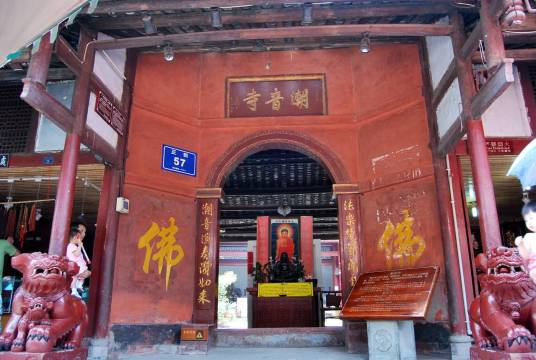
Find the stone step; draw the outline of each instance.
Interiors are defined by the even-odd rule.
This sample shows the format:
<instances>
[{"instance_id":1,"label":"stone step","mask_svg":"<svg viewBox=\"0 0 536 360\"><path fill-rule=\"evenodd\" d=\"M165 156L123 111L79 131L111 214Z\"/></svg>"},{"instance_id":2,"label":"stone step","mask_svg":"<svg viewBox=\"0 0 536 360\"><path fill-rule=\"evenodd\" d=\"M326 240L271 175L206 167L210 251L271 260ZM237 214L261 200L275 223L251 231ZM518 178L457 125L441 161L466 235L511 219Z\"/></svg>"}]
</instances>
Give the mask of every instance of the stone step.
<instances>
[{"instance_id":1,"label":"stone step","mask_svg":"<svg viewBox=\"0 0 536 360\"><path fill-rule=\"evenodd\" d=\"M215 329L213 335L214 345L218 347L261 347L266 348L275 347L280 348L303 347L335 347L344 345L344 335L342 327L324 327L320 328L263 328L241 329Z\"/></svg>"}]
</instances>

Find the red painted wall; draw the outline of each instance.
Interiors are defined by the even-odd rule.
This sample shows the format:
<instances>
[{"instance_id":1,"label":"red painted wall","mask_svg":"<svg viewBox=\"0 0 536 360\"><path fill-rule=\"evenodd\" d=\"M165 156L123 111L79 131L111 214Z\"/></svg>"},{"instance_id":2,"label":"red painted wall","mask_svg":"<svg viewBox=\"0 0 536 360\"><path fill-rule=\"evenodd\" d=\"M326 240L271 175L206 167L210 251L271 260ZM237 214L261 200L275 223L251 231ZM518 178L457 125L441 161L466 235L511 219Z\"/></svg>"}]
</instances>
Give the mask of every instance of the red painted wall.
<instances>
[{"instance_id":1,"label":"red painted wall","mask_svg":"<svg viewBox=\"0 0 536 360\"><path fill-rule=\"evenodd\" d=\"M413 234L425 242L424 251L415 262L415 266L436 265L443 267L443 256L428 140L427 120L422 92L421 73L418 46L411 44L376 44L370 54L360 54L357 48L329 50L244 53L176 54L174 62L165 62L160 54L144 54L138 61L134 91L125 182L127 195L131 200L132 213L121 217L113 296L112 322L169 323L190 320L192 303L194 238L195 226L193 199L196 187L205 187L211 170L219 158L241 139L261 131L274 130L295 131L320 143L343 163L352 183L357 183L363 192L361 213L362 229L360 269L367 271L388 267L385 252L377 247L388 220L395 225L404 220L400 211L408 209L414 220L412 227ZM225 119L225 77L320 73L326 74L328 116ZM163 278L155 273L145 274L141 270L144 253L136 247L139 236L144 233L152 221L164 223L173 212L180 230L177 240L184 247L185 257L172 271L172 284L166 293ZM168 144L198 152L198 177L188 177L160 170L161 144ZM445 284L442 276L437 293L441 299L433 302L431 318L446 320ZM129 298L135 300L140 311L134 311L126 305Z\"/></svg>"}]
</instances>

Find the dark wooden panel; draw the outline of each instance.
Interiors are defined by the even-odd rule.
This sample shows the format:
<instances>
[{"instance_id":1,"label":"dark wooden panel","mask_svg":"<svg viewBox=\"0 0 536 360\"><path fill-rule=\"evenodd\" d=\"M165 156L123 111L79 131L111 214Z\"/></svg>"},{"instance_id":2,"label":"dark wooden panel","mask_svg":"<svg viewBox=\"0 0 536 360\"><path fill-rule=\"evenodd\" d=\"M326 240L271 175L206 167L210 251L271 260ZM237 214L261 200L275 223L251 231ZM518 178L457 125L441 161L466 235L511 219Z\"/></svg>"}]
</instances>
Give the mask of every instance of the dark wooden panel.
<instances>
[{"instance_id":1,"label":"dark wooden panel","mask_svg":"<svg viewBox=\"0 0 536 360\"><path fill-rule=\"evenodd\" d=\"M252 297L253 315L253 323L252 327L257 328L292 327L315 327L319 326L318 311L318 290L315 288L314 296L310 297L257 297L257 289L247 289Z\"/></svg>"}]
</instances>

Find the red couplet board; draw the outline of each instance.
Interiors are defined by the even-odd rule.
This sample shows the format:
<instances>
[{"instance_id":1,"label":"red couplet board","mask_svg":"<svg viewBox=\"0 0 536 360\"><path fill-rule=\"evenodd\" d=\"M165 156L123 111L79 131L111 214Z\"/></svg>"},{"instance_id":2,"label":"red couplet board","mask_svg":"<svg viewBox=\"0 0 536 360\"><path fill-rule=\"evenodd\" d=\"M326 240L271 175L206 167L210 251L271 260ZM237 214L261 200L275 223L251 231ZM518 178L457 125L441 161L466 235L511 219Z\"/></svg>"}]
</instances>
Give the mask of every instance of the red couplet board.
<instances>
[{"instance_id":1,"label":"red couplet board","mask_svg":"<svg viewBox=\"0 0 536 360\"><path fill-rule=\"evenodd\" d=\"M424 319L429 305L433 289L437 281L439 267L425 267L423 268L403 269L377 272L365 273L359 277L347 300L342 309L341 316L345 320L358 319L385 320Z\"/></svg>"}]
</instances>

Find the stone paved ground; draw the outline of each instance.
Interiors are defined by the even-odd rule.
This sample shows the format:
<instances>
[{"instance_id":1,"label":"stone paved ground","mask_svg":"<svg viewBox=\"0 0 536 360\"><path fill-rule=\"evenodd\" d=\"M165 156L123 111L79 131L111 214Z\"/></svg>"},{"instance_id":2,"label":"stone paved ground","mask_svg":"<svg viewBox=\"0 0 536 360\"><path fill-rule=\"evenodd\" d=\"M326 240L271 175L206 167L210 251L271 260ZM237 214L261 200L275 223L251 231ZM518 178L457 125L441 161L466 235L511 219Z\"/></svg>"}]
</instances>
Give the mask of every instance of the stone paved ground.
<instances>
[{"instance_id":1,"label":"stone paved ground","mask_svg":"<svg viewBox=\"0 0 536 360\"><path fill-rule=\"evenodd\" d=\"M319 359L324 360L342 360L346 359L359 360L366 360L368 356L357 354L349 354L345 352L343 347L327 347L305 348L237 348L217 347L211 349L207 355L166 355L160 354L156 355L135 355L129 354L121 355L118 359L155 360L188 359L221 360L315 360ZM436 355L419 355L418 360L450 359L444 354Z\"/></svg>"}]
</instances>

